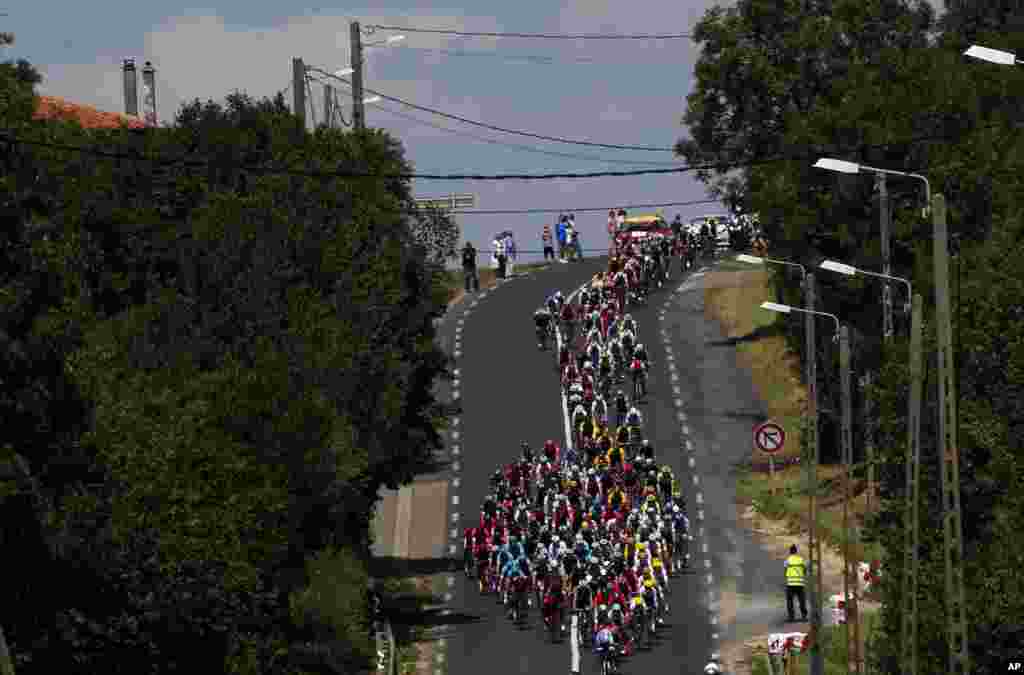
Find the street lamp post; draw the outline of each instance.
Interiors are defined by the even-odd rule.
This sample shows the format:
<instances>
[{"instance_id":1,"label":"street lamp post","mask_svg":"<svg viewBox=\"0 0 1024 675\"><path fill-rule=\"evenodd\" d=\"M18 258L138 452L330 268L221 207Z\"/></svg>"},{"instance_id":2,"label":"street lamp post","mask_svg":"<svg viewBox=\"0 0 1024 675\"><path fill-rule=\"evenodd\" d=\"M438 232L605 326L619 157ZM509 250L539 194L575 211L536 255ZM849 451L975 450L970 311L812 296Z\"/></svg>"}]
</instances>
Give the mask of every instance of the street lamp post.
<instances>
[{"instance_id":1,"label":"street lamp post","mask_svg":"<svg viewBox=\"0 0 1024 675\"><path fill-rule=\"evenodd\" d=\"M824 675L824 654L818 643L822 629L822 584L820 540L817 535L817 498L819 493L817 470L820 463L820 449L818 429L817 349L816 345L814 315L815 296L814 275L807 273L803 265L788 261L742 254L737 256L737 261L755 264L770 263L798 267L801 271L804 296L805 324L806 380L808 388L807 425L808 438L806 443L805 474L809 499L808 509L809 513L808 552L811 563L812 584L811 605L811 627L812 641L810 675Z\"/></svg>"},{"instance_id":2,"label":"street lamp post","mask_svg":"<svg viewBox=\"0 0 1024 675\"><path fill-rule=\"evenodd\" d=\"M977 45L973 45L963 52L964 55L1000 65L1009 65L1024 64L1024 61L1016 59L1015 55L1009 52L989 48Z\"/></svg>"},{"instance_id":3,"label":"street lamp post","mask_svg":"<svg viewBox=\"0 0 1024 675\"><path fill-rule=\"evenodd\" d=\"M776 303L764 303L763 308L781 312L798 311L805 315L806 348L808 354L806 375L809 389L808 412L808 425L809 437L805 474L808 485L809 501L809 555L811 559L812 588L811 607L811 648L810 675L824 675L824 653L821 645L823 588L821 542L817 534L817 498L819 493L817 470L820 463L820 447L818 433L818 398L816 366L817 355L814 320L815 316L827 316L836 320L837 332L834 338L838 337L839 319L833 315L814 310L814 274L806 274L805 279L805 308L801 310ZM796 264L783 261L778 261L783 264Z\"/></svg>"},{"instance_id":4,"label":"street lamp post","mask_svg":"<svg viewBox=\"0 0 1024 675\"><path fill-rule=\"evenodd\" d=\"M907 300L904 306L904 312L909 313L911 308L912 288L911 282L905 278L864 270L851 265L832 260L827 260L821 263L820 268L850 276L855 276L859 274L900 282L906 286L907 292ZM871 516L871 498L875 483L875 472L873 452L873 444L867 443L868 458L867 456L868 468L867 515Z\"/></svg>"}]
</instances>

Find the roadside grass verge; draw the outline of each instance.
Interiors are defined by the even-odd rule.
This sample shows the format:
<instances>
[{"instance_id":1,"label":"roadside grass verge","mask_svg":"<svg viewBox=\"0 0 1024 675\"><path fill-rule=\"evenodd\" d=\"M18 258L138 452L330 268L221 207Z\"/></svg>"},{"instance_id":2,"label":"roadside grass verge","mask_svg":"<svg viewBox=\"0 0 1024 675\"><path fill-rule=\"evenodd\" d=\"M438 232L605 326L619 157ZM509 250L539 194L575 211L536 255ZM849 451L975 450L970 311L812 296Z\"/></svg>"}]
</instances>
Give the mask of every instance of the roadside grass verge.
<instances>
[{"instance_id":1,"label":"roadside grass verge","mask_svg":"<svg viewBox=\"0 0 1024 675\"><path fill-rule=\"evenodd\" d=\"M830 625L822 627L825 667L825 675L848 675L845 625ZM879 611L867 611L861 613L861 644L865 645L869 640L878 640L881 622ZM761 654L754 657L751 664L751 675L771 675L767 654ZM808 652L796 656L794 675L807 675L810 671L810 661ZM862 647L861 654L866 655L866 650Z\"/></svg>"},{"instance_id":2,"label":"roadside grass verge","mask_svg":"<svg viewBox=\"0 0 1024 675\"><path fill-rule=\"evenodd\" d=\"M449 303L459 300L464 294L464 279L462 271L458 270L445 270L444 284L448 291L448 299ZM497 282L496 270L489 267L480 267L478 273L481 290L493 287ZM545 268L553 263L528 263L516 265L515 271L517 275L522 273Z\"/></svg>"},{"instance_id":3,"label":"roadside grass verge","mask_svg":"<svg viewBox=\"0 0 1024 675\"><path fill-rule=\"evenodd\" d=\"M753 505L757 511L768 518L787 521L803 530L807 529L809 504L802 466L793 463L800 458L807 393L801 380L799 357L789 349L782 335L774 334L771 329L777 320L786 320L760 307L761 302L772 300L768 272L762 269L739 268L737 263L727 262L715 268L716 281L705 289L705 314L719 323L727 338L749 338L736 344L738 362L749 372L757 394L765 404L770 418L786 430L785 448L775 456L776 468L774 481L765 470L752 469L768 465L768 456L752 447L749 467L742 471L737 482L737 498L742 503ZM842 500L834 497L842 491L844 479L842 467L826 464L818 469L822 497L818 511L818 528L824 543L841 550L845 539L842 523ZM852 553L859 560L872 560L881 558L878 544L860 544L854 546ZM850 501L850 518L862 522L866 504L864 494ZM854 494L861 492L855 484Z\"/></svg>"}]
</instances>

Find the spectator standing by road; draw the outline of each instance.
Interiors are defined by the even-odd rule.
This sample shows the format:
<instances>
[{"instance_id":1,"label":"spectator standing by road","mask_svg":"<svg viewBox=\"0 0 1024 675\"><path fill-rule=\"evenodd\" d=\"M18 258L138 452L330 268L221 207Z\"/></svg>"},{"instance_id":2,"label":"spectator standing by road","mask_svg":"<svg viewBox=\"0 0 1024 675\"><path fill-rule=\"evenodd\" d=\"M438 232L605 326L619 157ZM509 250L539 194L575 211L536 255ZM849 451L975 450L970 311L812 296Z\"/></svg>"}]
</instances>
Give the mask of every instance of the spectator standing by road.
<instances>
[{"instance_id":1,"label":"spectator standing by road","mask_svg":"<svg viewBox=\"0 0 1024 675\"><path fill-rule=\"evenodd\" d=\"M504 243L507 262L507 268L506 272L508 277L514 276L515 262L517 258L517 252L514 239L511 233L506 233Z\"/></svg>"},{"instance_id":2,"label":"spectator standing by road","mask_svg":"<svg viewBox=\"0 0 1024 675\"><path fill-rule=\"evenodd\" d=\"M542 240L544 260L546 261L549 259L554 260L555 258L553 237L551 229L549 224L544 224L542 232Z\"/></svg>"},{"instance_id":3,"label":"spectator standing by road","mask_svg":"<svg viewBox=\"0 0 1024 675\"><path fill-rule=\"evenodd\" d=\"M618 229L617 218L615 210L609 210L608 214L607 229L609 237L609 256L613 255L616 234Z\"/></svg>"},{"instance_id":4,"label":"spectator standing by road","mask_svg":"<svg viewBox=\"0 0 1024 675\"><path fill-rule=\"evenodd\" d=\"M620 231L624 229L625 223L625 219L627 215L625 209L619 209L616 215L616 222L617 230Z\"/></svg>"},{"instance_id":5,"label":"spectator standing by road","mask_svg":"<svg viewBox=\"0 0 1024 675\"><path fill-rule=\"evenodd\" d=\"M500 237L496 237L493 242L495 260L496 260L497 276L500 280L505 278L507 260L504 247L504 240Z\"/></svg>"},{"instance_id":6,"label":"spectator standing by road","mask_svg":"<svg viewBox=\"0 0 1024 675\"><path fill-rule=\"evenodd\" d=\"M566 217L560 214L556 229L558 244L558 257L561 262L565 262L566 250Z\"/></svg>"},{"instance_id":7,"label":"spectator standing by road","mask_svg":"<svg viewBox=\"0 0 1024 675\"><path fill-rule=\"evenodd\" d=\"M577 240L578 240L577 234L571 222L566 222L566 243L565 247L567 251L567 256L565 257L569 260L574 260L577 258L576 253Z\"/></svg>"},{"instance_id":8,"label":"spectator standing by road","mask_svg":"<svg viewBox=\"0 0 1024 675\"><path fill-rule=\"evenodd\" d=\"M467 241L462 252L462 266L464 274L465 292L479 291L479 279L477 271L477 252L471 242Z\"/></svg>"},{"instance_id":9,"label":"spectator standing by road","mask_svg":"<svg viewBox=\"0 0 1024 675\"><path fill-rule=\"evenodd\" d=\"M803 620L807 619L808 614L806 605L805 590L806 564L804 560L797 552L796 544L790 546L790 553L785 562L786 595L788 618L790 622L795 622L794 599L798 599Z\"/></svg>"}]
</instances>

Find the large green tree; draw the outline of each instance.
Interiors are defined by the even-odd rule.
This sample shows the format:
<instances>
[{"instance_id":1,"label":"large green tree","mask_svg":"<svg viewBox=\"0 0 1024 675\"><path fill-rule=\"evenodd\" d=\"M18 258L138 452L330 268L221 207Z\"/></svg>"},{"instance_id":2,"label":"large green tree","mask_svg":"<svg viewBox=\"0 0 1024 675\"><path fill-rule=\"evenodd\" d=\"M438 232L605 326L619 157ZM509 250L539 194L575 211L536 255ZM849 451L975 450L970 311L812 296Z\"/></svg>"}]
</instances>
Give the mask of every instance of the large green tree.
<instances>
[{"instance_id":1,"label":"large green tree","mask_svg":"<svg viewBox=\"0 0 1024 675\"><path fill-rule=\"evenodd\" d=\"M429 466L447 410L433 398L433 384L448 366L434 341L433 320L445 310L441 270L416 232L430 231L429 215L415 215L408 180L331 174L408 174L400 144L382 132L304 131L279 97L258 102L234 93L223 104L194 102L183 107L171 129L87 132L70 123L30 122L33 78L10 66L0 74L19 84L17 103L2 110L18 138L7 143L0 183L4 219L1 352L7 365L0 409L4 428L3 541L17 544L30 572L3 585L3 616L17 664L22 672L173 672L212 668L242 673L355 672L373 657L367 636L365 592L370 520L380 485L396 487Z\"/></svg>"},{"instance_id":2,"label":"large green tree","mask_svg":"<svg viewBox=\"0 0 1024 675\"><path fill-rule=\"evenodd\" d=\"M1024 294L1012 252L1020 248L1021 143L1018 127L1021 72L963 58L964 30L980 43L1018 53L1024 48L1020 32L999 33L989 17L1013 14L1001 9L965 2L936 29L928 8L918 3L874 2L791 3L783 16L773 16L765 3L742 0L734 9L713 9L698 26L698 39L704 46L686 116L692 138L679 144L679 152L692 162L716 165L699 175L713 191L727 192L761 215L776 256L815 266L826 257L879 271L878 202L870 175L838 176L810 168L817 156L832 156L880 167L924 174L947 197L949 225L956 245L953 268L960 419L961 483L970 646L977 673L996 668L1023 636L1017 597L1019 559L1004 546L1011 524L1021 520L1017 465L1021 450L1019 389L1024 383L1020 364ZM854 328L857 371L882 371L871 392L880 402L879 450L884 504L864 535L885 545L884 626L872 650L885 672L899 672L898 651L903 565L903 466L906 426L906 318L897 314L897 338L883 347L879 323L879 287L875 281L820 274L818 303ZM922 673L942 669L947 658L942 547L934 366L930 366L924 422L925 494L920 585ZM920 182L891 177L893 274L909 278L926 300L927 354L934 355L932 225L919 214L924 195ZM773 280L788 303L800 303L797 280L780 272ZM798 322L788 322L790 345L802 353L802 336ZM826 350L823 379L836 372L835 350ZM835 409L835 385L827 388L826 408ZM822 433L828 453L832 432ZM795 158L778 162L773 155Z\"/></svg>"}]
</instances>

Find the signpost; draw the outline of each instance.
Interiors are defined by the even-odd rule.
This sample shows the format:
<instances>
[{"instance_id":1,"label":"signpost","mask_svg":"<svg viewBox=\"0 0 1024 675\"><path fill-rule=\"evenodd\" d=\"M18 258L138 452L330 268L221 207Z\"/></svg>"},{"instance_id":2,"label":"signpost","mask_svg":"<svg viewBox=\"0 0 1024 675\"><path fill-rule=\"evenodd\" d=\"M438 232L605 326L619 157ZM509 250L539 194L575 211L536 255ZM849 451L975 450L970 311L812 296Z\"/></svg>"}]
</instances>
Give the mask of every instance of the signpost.
<instances>
[{"instance_id":1,"label":"signpost","mask_svg":"<svg viewBox=\"0 0 1024 675\"><path fill-rule=\"evenodd\" d=\"M419 198L415 200L418 207L425 208L435 208L448 211L467 208L474 208L476 205L476 198L474 194L452 194L443 197L423 198Z\"/></svg>"},{"instance_id":2,"label":"signpost","mask_svg":"<svg viewBox=\"0 0 1024 675\"><path fill-rule=\"evenodd\" d=\"M776 423L771 421L767 421L758 425L754 428L754 442L756 447L769 455L770 479L774 482L774 454L782 450L784 446L785 436L784 429Z\"/></svg>"}]
</instances>

